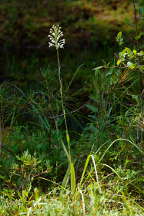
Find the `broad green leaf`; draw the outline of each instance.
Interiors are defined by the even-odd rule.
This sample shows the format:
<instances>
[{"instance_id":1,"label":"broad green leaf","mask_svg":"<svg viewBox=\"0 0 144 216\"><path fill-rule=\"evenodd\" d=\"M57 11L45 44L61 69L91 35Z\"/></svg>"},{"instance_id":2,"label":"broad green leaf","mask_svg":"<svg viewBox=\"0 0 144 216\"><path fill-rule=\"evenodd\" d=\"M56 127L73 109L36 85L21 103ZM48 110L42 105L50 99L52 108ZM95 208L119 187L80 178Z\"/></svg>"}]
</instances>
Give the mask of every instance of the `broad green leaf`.
<instances>
[{"instance_id":1,"label":"broad green leaf","mask_svg":"<svg viewBox=\"0 0 144 216\"><path fill-rule=\"evenodd\" d=\"M118 59L117 64L118 65L122 64L121 63L121 59Z\"/></svg>"},{"instance_id":2,"label":"broad green leaf","mask_svg":"<svg viewBox=\"0 0 144 216\"><path fill-rule=\"evenodd\" d=\"M138 54L137 53L137 51L135 50L133 50L134 55Z\"/></svg>"},{"instance_id":3,"label":"broad green leaf","mask_svg":"<svg viewBox=\"0 0 144 216\"><path fill-rule=\"evenodd\" d=\"M98 111L97 107L96 107L92 105L88 104L86 105L89 110L95 113L99 112Z\"/></svg>"},{"instance_id":4,"label":"broad green leaf","mask_svg":"<svg viewBox=\"0 0 144 216\"><path fill-rule=\"evenodd\" d=\"M136 64L135 64L131 62L127 62L127 67L131 69L132 69L136 68Z\"/></svg>"},{"instance_id":5,"label":"broad green leaf","mask_svg":"<svg viewBox=\"0 0 144 216\"><path fill-rule=\"evenodd\" d=\"M138 56L144 56L144 51L139 51L141 52L137 53Z\"/></svg>"},{"instance_id":6,"label":"broad green leaf","mask_svg":"<svg viewBox=\"0 0 144 216\"><path fill-rule=\"evenodd\" d=\"M116 40L120 46L123 45L124 42L123 41L122 32L119 32L116 37Z\"/></svg>"}]
</instances>

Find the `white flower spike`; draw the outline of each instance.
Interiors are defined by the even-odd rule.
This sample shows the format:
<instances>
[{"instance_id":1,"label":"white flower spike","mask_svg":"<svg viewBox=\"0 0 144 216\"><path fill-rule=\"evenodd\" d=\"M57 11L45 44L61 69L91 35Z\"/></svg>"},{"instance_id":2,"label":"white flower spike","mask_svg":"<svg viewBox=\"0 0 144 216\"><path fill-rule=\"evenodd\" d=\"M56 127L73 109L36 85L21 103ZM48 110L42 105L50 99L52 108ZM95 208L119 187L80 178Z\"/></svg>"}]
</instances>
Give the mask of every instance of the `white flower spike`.
<instances>
[{"instance_id":1,"label":"white flower spike","mask_svg":"<svg viewBox=\"0 0 144 216\"><path fill-rule=\"evenodd\" d=\"M55 46L54 47L58 50L60 48L64 48L65 43L65 39L61 38L63 37L63 32L61 31L61 27L58 25L54 25L50 28L50 32L48 36L50 41L49 42L49 47Z\"/></svg>"}]
</instances>

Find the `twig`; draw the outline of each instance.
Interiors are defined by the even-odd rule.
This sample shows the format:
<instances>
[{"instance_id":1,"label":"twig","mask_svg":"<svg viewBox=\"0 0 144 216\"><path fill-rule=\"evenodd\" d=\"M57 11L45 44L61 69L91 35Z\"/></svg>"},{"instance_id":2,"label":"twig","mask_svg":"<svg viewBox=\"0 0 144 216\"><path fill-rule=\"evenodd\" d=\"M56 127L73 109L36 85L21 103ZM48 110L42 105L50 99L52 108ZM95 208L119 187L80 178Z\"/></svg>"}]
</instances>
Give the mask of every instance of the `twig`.
<instances>
[{"instance_id":1,"label":"twig","mask_svg":"<svg viewBox=\"0 0 144 216\"><path fill-rule=\"evenodd\" d=\"M82 105L78 108L77 109L70 112L65 112L65 114L63 113L58 115L52 116L48 116L48 118L53 119L64 116L65 115L71 114L76 112L83 108L85 105L84 103L83 105Z\"/></svg>"}]
</instances>

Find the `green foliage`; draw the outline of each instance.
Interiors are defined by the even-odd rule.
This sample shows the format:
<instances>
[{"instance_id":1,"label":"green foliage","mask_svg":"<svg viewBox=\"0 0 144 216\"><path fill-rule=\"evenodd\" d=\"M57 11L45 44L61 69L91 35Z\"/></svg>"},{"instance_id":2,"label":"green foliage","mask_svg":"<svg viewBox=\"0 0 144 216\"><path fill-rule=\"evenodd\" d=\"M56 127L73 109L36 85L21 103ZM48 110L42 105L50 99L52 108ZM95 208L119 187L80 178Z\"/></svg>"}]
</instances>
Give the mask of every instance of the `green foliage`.
<instances>
[{"instance_id":1,"label":"green foliage","mask_svg":"<svg viewBox=\"0 0 144 216\"><path fill-rule=\"evenodd\" d=\"M97 67L95 63L90 66L95 69L90 72L89 68L80 65L72 77L69 82L63 78L70 76L61 70L62 65L60 63L59 52L57 52L58 70L50 66L42 68L38 85L23 90L13 84L5 83L1 84L0 88L1 120L0 137L2 141L0 163L0 187L1 191L0 198L0 215L19 215L23 214L28 215L85 215L92 216L96 214L102 216L112 215L124 216L135 216L144 214L143 203L143 192L142 188L144 183L143 174L143 157L144 153L143 148L144 133L143 104L143 62L144 54L142 50L125 47L119 53L118 58L110 62ZM117 35L116 39L120 46L124 45L124 41L121 32ZM80 116L74 112L79 112L80 108L74 109L82 104L83 109ZM78 130L77 123L82 118L82 128ZM56 46L57 51L61 46ZM82 89L80 81L82 77ZM71 120L74 126L72 129Z\"/></svg>"},{"instance_id":2,"label":"green foliage","mask_svg":"<svg viewBox=\"0 0 144 216\"><path fill-rule=\"evenodd\" d=\"M123 41L122 32L119 32L117 35L116 40L120 46L123 45Z\"/></svg>"},{"instance_id":3,"label":"green foliage","mask_svg":"<svg viewBox=\"0 0 144 216\"><path fill-rule=\"evenodd\" d=\"M142 51L142 50L138 52L138 51L134 49L135 50L131 50L131 49L126 47L126 48L123 49L119 54L119 58L117 64L117 65L121 65L120 64L125 66L132 70L134 69L138 69L139 71L143 73L144 67L143 63L144 57L144 51Z\"/></svg>"}]
</instances>

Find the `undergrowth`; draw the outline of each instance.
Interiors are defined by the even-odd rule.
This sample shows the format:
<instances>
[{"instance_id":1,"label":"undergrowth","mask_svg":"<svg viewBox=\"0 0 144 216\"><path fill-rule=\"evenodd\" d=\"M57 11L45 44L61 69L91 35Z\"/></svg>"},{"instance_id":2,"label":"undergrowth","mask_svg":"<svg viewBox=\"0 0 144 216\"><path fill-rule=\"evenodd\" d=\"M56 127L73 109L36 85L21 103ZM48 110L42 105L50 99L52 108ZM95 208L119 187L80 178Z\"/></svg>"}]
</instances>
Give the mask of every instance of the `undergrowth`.
<instances>
[{"instance_id":1,"label":"undergrowth","mask_svg":"<svg viewBox=\"0 0 144 216\"><path fill-rule=\"evenodd\" d=\"M56 69L53 71L50 67L41 69L41 78L36 89L23 90L13 83L3 83L0 87L0 105L1 113L0 136L0 216L21 215L48 215L52 216L59 215L119 216L140 216L144 215L144 192L143 192L144 180L143 171L144 167L143 152L144 142L144 119L143 86L144 52L137 48L124 48L124 40L120 32L116 39L120 46L120 51L113 62L105 63L101 66L95 66L81 89L77 88L77 93L72 88L79 71L83 69L83 65L78 67L70 81L65 83L64 79L67 74L62 74L62 67L60 62L59 49L64 46L64 40L55 42L51 41L57 52L58 68L58 74ZM80 96L86 95L87 101L81 100Z\"/></svg>"}]
</instances>

